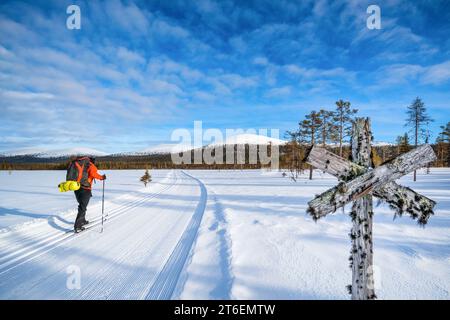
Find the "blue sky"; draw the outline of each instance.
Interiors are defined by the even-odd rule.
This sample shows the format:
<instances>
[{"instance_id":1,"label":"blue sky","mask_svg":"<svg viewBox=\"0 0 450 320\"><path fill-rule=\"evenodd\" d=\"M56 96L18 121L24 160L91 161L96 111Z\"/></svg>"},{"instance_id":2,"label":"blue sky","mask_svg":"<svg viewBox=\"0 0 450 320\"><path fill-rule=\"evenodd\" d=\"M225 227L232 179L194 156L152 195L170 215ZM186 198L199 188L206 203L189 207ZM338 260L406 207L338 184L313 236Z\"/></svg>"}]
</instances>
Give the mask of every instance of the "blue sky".
<instances>
[{"instance_id":1,"label":"blue sky","mask_svg":"<svg viewBox=\"0 0 450 320\"><path fill-rule=\"evenodd\" d=\"M350 100L361 116L371 117L375 139L379 141L394 141L396 136L404 132L405 109L417 95L421 97L435 121L430 127L435 139L440 127L450 119L450 1L290 1L282 0L228 1L196 0L144 1L56 1L2 1L0 9L0 151L31 147L63 147L86 146L109 152L134 151L169 141L172 131L177 128L193 128L193 120L203 120L203 128L276 128L282 132L296 128L298 121L313 109L333 109L337 99ZM81 30L67 30L66 25L66 7L75 3L81 7ZM381 30L369 30L366 26L368 4L378 4L381 9Z\"/></svg>"}]
</instances>

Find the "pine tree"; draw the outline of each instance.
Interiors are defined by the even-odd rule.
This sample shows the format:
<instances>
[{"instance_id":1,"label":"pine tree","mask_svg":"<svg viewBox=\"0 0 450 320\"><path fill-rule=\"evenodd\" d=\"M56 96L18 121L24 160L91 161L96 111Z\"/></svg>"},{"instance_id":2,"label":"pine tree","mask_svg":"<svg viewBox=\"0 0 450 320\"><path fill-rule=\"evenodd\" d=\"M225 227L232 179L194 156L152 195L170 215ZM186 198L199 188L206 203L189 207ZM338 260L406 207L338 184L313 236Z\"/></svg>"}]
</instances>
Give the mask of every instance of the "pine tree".
<instances>
[{"instance_id":1,"label":"pine tree","mask_svg":"<svg viewBox=\"0 0 450 320\"><path fill-rule=\"evenodd\" d=\"M371 148L371 158L373 166L376 167L380 166L383 162L383 160L382 156L379 155L376 149L377 148Z\"/></svg>"},{"instance_id":2,"label":"pine tree","mask_svg":"<svg viewBox=\"0 0 450 320\"><path fill-rule=\"evenodd\" d=\"M342 158L343 151L342 153L342 145L346 137L349 137L351 132L351 127L353 116L359 111L356 109L350 109L351 103L347 101L340 100L336 102L336 110L334 113L334 123L337 129L338 140L339 144L339 154Z\"/></svg>"},{"instance_id":3,"label":"pine tree","mask_svg":"<svg viewBox=\"0 0 450 320\"><path fill-rule=\"evenodd\" d=\"M407 117L405 125L406 127L410 127L414 135L414 144L416 148L420 141L426 138L426 132L427 134L426 125L427 123L434 121L428 116L426 108L422 100L418 96L412 103L411 105L407 107ZM416 181L416 169L413 174L413 180Z\"/></svg>"},{"instance_id":4,"label":"pine tree","mask_svg":"<svg viewBox=\"0 0 450 320\"><path fill-rule=\"evenodd\" d=\"M401 154L409 151L410 142L409 141L409 137L407 133L403 134L405 135L398 136L396 140L397 148L397 155L399 155Z\"/></svg>"},{"instance_id":5,"label":"pine tree","mask_svg":"<svg viewBox=\"0 0 450 320\"><path fill-rule=\"evenodd\" d=\"M320 113L315 111L311 111L311 113L305 116L305 120L299 123L300 128L299 133L300 138L302 142L305 142L313 146L316 142L320 132L319 130L322 124L322 119L321 121ZM310 166L309 179L312 180L313 170L312 166Z\"/></svg>"},{"instance_id":6,"label":"pine tree","mask_svg":"<svg viewBox=\"0 0 450 320\"><path fill-rule=\"evenodd\" d=\"M440 158L442 165L445 165L450 166L450 122L447 122L446 126L441 126L439 127L443 130L441 131L436 139L436 141L438 149L438 155L440 152ZM447 160L445 162L445 152L447 156Z\"/></svg>"},{"instance_id":7,"label":"pine tree","mask_svg":"<svg viewBox=\"0 0 450 320\"><path fill-rule=\"evenodd\" d=\"M299 131L286 131L284 138L286 139L290 142L298 142L299 135Z\"/></svg>"},{"instance_id":8,"label":"pine tree","mask_svg":"<svg viewBox=\"0 0 450 320\"><path fill-rule=\"evenodd\" d=\"M319 116L321 121L321 125L319 129L320 131L320 136L322 147L326 146L327 142L334 142L338 140L338 137L336 133L337 132L337 128L335 124L334 125L333 120L335 116L334 112L322 109L319 112Z\"/></svg>"},{"instance_id":9,"label":"pine tree","mask_svg":"<svg viewBox=\"0 0 450 320\"><path fill-rule=\"evenodd\" d=\"M285 137L288 141L283 148L285 149L284 158L285 164L288 169L290 174L290 178L294 181L296 181L303 168L302 157L303 159L302 148L299 142L299 131L286 131ZM288 175L283 171L283 177L286 177Z\"/></svg>"},{"instance_id":10,"label":"pine tree","mask_svg":"<svg viewBox=\"0 0 450 320\"><path fill-rule=\"evenodd\" d=\"M425 137L425 143L428 144L431 136L431 132L429 128L429 122L428 120L426 124ZM431 163L428 163L426 169L426 174L430 174L430 169Z\"/></svg>"},{"instance_id":11,"label":"pine tree","mask_svg":"<svg viewBox=\"0 0 450 320\"><path fill-rule=\"evenodd\" d=\"M140 179L141 182L143 182L145 187L146 187L147 183L151 182L152 181L151 179L151 175L149 173L148 169L146 169L145 173Z\"/></svg>"},{"instance_id":12,"label":"pine tree","mask_svg":"<svg viewBox=\"0 0 450 320\"><path fill-rule=\"evenodd\" d=\"M436 142L439 142L450 143L450 122L449 122L445 125L447 126L440 126L440 127L442 130L441 134L440 132L436 140Z\"/></svg>"}]
</instances>

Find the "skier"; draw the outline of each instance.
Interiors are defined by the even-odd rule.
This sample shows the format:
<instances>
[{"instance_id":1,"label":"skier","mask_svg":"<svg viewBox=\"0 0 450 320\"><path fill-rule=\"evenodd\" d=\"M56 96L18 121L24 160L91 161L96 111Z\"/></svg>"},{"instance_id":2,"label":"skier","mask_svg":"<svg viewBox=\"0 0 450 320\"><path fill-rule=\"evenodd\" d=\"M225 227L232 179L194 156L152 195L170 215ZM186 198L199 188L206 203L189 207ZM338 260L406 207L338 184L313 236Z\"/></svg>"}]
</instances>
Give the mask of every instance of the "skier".
<instances>
[{"instance_id":1,"label":"skier","mask_svg":"<svg viewBox=\"0 0 450 320\"><path fill-rule=\"evenodd\" d=\"M84 225L86 225L90 222L85 219L85 217L87 208L89 201L92 196L91 190L94 179L105 180L107 175L100 175L96 166L95 165L95 158L91 157L80 157L73 161L74 165L80 169L81 176L79 180L81 187L75 191L75 196L78 203L78 213L75 221L74 228L75 233L85 230Z\"/></svg>"}]
</instances>

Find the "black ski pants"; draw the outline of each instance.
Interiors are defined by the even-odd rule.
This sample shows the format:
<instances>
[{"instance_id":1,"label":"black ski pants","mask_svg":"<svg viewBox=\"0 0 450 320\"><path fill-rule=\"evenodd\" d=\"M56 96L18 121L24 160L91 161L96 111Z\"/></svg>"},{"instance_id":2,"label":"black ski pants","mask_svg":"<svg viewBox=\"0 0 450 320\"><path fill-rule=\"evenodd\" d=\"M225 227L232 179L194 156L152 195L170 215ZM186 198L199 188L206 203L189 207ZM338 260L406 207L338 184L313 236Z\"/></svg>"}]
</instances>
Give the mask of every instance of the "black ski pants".
<instances>
[{"instance_id":1,"label":"black ski pants","mask_svg":"<svg viewBox=\"0 0 450 320\"><path fill-rule=\"evenodd\" d=\"M86 212L89 201L92 196L91 190L80 188L79 190L75 191L75 196L78 203L78 213L75 222L74 229L80 228L86 220L85 219Z\"/></svg>"}]
</instances>

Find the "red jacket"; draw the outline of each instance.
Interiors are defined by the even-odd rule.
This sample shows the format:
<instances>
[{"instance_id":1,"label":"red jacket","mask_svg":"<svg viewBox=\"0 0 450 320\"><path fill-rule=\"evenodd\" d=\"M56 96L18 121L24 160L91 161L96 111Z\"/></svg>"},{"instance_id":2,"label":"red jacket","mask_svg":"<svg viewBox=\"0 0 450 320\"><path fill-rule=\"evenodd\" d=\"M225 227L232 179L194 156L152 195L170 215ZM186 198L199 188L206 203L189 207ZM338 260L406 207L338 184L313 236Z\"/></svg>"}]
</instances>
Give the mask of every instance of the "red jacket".
<instances>
[{"instance_id":1,"label":"red jacket","mask_svg":"<svg viewBox=\"0 0 450 320\"><path fill-rule=\"evenodd\" d=\"M91 161L87 172L88 174L88 181L90 185L90 187L89 188L85 187L82 188L86 189L91 190L92 186L92 183L94 179L103 180L103 176L98 173L98 170L96 166L95 166Z\"/></svg>"}]
</instances>

